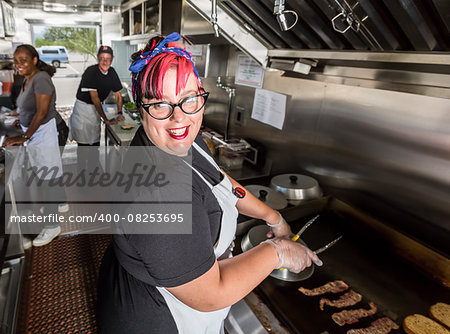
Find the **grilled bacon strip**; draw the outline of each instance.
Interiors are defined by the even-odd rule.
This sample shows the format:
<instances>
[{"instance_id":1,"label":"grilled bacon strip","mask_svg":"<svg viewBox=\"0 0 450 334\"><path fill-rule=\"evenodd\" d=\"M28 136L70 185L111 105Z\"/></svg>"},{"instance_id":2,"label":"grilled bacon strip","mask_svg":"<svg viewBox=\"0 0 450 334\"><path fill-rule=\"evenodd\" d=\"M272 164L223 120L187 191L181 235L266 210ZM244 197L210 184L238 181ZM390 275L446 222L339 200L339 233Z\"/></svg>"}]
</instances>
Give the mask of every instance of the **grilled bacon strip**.
<instances>
[{"instance_id":1,"label":"grilled bacon strip","mask_svg":"<svg viewBox=\"0 0 450 334\"><path fill-rule=\"evenodd\" d=\"M339 280L335 280L337 281L330 282L325 284L325 285L312 289L308 289L301 287L297 289L307 296L315 296L320 295L331 292L332 293L338 293L347 290L349 286L343 281Z\"/></svg>"},{"instance_id":2,"label":"grilled bacon strip","mask_svg":"<svg viewBox=\"0 0 450 334\"><path fill-rule=\"evenodd\" d=\"M342 326L346 324L352 324L358 322L360 318L361 318L373 315L377 312L377 308L375 304L373 302L369 302L370 308L369 310L363 309L348 310L344 310L340 312L332 314L332 318L334 322L338 324L340 326Z\"/></svg>"},{"instance_id":3,"label":"grilled bacon strip","mask_svg":"<svg viewBox=\"0 0 450 334\"><path fill-rule=\"evenodd\" d=\"M339 299L331 301L329 299L325 298L321 298L320 301L320 309L324 311L324 305L327 305L338 308L343 308L349 306L355 305L356 304L362 300L362 295L352 290L350 290L350 291L342 295Z\"/></svg>"},{"instance_id":4,"label":"grilled bacon strip","mask_svg":"<svg viewBox=\"0 0 450 334\"><path fill-rule=\"evenodd\" d=\"M392 320L388 317L384 317L379 319L378 319L371 323L371 326L370 326L366 328L356 329L352 329L347 331L347 334L386 334L390 333L392 329L397 330L395 329L399 329L399 326Z\"/></svg>"}]
</instances>

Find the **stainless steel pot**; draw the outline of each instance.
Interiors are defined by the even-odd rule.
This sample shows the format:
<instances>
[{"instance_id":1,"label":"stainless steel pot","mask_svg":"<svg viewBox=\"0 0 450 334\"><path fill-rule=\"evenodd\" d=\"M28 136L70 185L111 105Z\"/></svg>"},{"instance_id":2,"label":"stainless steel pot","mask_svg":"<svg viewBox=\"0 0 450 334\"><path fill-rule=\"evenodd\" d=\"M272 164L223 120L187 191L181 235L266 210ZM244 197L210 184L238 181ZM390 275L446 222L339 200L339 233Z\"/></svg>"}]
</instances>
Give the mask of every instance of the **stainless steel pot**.
<instances>
[{"instance_id":1,"label":"stainless steel pot","mask_svg":"<svg viewBox=\"0 0 450 334\"><path fill-rule=\"evenodd\" d=\"M266 204L272 208L276 210L280 210L285 208L288 204L287 200L285 196L279 192L267 187L259 185L247 185L245 188L256 197Z\"/></svg>"},{"instance_id":2,"label":"stainless steel pot","mask_svg":"<svg viewBox=\"0 0 450 334\"><path fill-rule=\"evenodd\" d=\"M313 178L305 175L297 174L283 174L273 177L271 180L271 188L285 195L285 196L290 204L296 205L306 200L316 199L322 197L322 192L318 182Z\"/></svg>"},{"instance_id":3,"label":"stainless steel pot","mask_svg":"<svg viewBox=\"0 0 450 334\"><path fill-rule=\"evenodd\" d=\"M241 247L244 252L258 245L263 241L267 239L266 236L270 229L267 225L259 225L252 227L249 231L241 241ZM282 270L276 269L270 274L270 276L284 281L290 281L292 282L304 280L308 278L313 274L314 270L314 264L297 274L293 273L286 269ZM298 242L306 246L307 246L300 238L295 242Z\"/></svg>"}]
</instances>

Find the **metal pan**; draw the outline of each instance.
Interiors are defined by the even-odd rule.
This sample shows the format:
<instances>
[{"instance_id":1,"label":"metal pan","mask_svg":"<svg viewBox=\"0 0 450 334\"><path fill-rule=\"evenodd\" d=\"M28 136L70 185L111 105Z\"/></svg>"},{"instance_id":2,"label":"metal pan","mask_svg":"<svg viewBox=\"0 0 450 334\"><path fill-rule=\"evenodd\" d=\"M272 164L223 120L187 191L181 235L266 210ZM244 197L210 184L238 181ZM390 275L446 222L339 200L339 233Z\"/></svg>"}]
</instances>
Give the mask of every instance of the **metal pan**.
<instances>
[{"instance_id":1,"label":"metal pan","mask_svg":"<svg viewBox=\"0 0 450 334\"><path fill-rule=\"evenodd\" d=\"M270 229L267 225L259 225L252 227L249 231L241 241L241 247L244 252L258 245L263 241L267 239L266 236ZM284 281L288 281L292 282L304 280L308 278L313 274L314 270L314 265L310 265L312 266L306 268L301 272L297 274L293 273L286 269L284 270L275 269L270 275L270 276ZM298 242L306 246L308 246L300 238L295 242Z\"/></svg>"}]
</instances>

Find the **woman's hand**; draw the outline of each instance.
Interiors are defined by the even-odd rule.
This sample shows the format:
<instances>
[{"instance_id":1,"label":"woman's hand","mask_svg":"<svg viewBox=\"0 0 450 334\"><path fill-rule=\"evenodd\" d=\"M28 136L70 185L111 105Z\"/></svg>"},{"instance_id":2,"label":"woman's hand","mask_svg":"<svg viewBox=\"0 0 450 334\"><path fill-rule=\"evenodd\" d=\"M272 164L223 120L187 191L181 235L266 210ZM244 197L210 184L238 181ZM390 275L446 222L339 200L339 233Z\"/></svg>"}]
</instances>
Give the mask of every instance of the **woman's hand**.
<instances>
[{"instance_id":1,"label":"woman's hand","mask_svg":"<svg viewBox=\"0 0 450 334\"><path fill-rule=\"evenodd\" d=\"M12 127L19 128L20 128L20 119L19 121L18 119L14 121L12 125L14 126Z\"/></svg>"},{"instance_id":2,"label":"woman's hand","mask_svg":"<svg viewBox=\"0 0 450 334\"><path fill-rule=\"evenodd\" d=\"M23 144L26 140L26 138L20 136L16 136L14 137L10 137L5 140L2 146L4 147L9 146L15 146Z\"/></svg>"},{"instance_id":3,"label":"woman's hand","mask_svg":"<svg viewBox=\"0 0 450 334\"><path fill-rule=\"evenodd\" d=\"M119 114L116 119L117 119L118 122L121 122L125 120L124 116L121 114Z\"/></svg>"},{"instance_id":4,"label":"woman's hand","mask_svg":"<svg viewBox=\"0 0 450 334\"><path fill-rule=\"evenodd\" d=\"M289 225L278 211L276 211L278 214L278 220L276 221L267 221L266 219L266 223L271 229L267 234L268 239L269 238L276 237L283 237L288 238L290 237L292 233L291 228Z\"/></svg>"},{"instance_id":5,"label":"woman's hand","mask_svg":"<svg viewBox=\"0 0 450 334\"><path fill-rule=\"evenodd\" d=\"M117 119L113 118L114 119L106 120L104 122L105 124L110 125L114 125L118 123Z\"/></svg>"},{"instance_id":6,"label":"woman's hand","mask_svg":"<svg viewBox=\"0 0 450 334\"><path fill-rule=\"evenodd\" d=\"M280 261L276 269L284 268L294 273L298 273L302 271L313 263L319 266L323 264L316 254L307 247L299 243L294 242L288 239L282 238L276 238L263 241L271 244L276 248Z\"/></svg>"},{"instance_id":7,"label":"woman's hand","mask_svg":"<svg viewBox=\"0 0 450 334\"><path fill-rule=\"evenodd\" d=\"M11 113L7 114L7 116L18 116L17 108L16 108L14 109L13 109Z\"/></svg>"}]
</instances>

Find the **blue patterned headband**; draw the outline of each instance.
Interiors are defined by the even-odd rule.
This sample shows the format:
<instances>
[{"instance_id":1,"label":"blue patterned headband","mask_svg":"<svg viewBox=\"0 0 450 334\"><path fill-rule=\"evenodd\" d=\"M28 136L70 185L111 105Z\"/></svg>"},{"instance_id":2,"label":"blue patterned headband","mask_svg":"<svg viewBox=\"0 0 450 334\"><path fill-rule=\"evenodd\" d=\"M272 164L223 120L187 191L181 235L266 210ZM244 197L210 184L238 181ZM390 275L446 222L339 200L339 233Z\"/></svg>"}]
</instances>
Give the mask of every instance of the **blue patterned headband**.
<instances>
[{"instance_id":1,"label":"blue patterned headband","mask_svg":"<svg viewBox=\"0 0 450 334\"><path fill-rule=\"evenodd\" d=\"M194 73L200 82L200 78L192 59L191 54L186 50L179 47L168 47L166 46L168 43L175 42L181 39L181 37L178 33L174 32L169 35L165 38L153 49L142 54L133 61L128 69L132 72L132 87L133 97L136 103L136 91L138 84L138 78L139 74L143 69L150 61L154 57L161 53L174 53L180 56L184 57L190 61L192 65Z\"/></svg>"}]
</instances>

